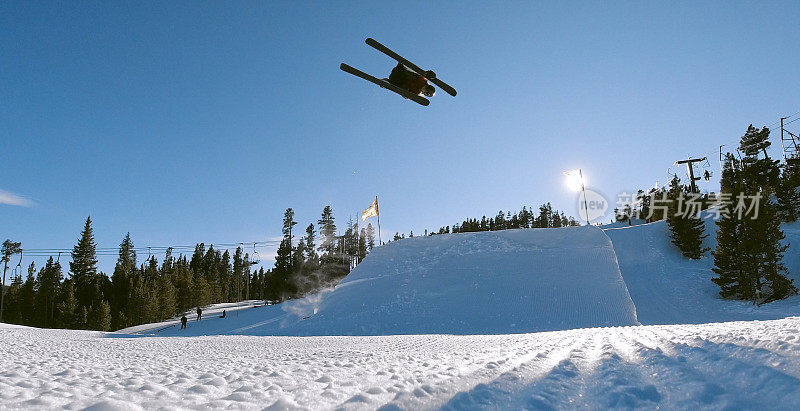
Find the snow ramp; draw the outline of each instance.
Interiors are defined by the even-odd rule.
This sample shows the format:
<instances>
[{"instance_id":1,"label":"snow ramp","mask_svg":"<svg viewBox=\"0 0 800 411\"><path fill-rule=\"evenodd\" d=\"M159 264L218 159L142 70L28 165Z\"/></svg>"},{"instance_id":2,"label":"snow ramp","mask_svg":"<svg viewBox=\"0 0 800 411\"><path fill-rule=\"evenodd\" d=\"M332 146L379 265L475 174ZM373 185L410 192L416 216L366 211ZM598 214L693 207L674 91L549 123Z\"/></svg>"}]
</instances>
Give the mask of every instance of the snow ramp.
<instances>
[{"instance_id":1,"label":"snow ramp","mask_svg":"<svg viewBox=\"0 0 800 411\"><path fill-rule=\"evenodd\" d=\"M611 242L601 229L592 226L556 229L536 229L456 234L409 238L378 247L329 293L317 299L311 298L282 304L287 317L247 328L243 333L266 335L380 335L403 334L496 334L547 331L591 327L637 325L636 311L620 273Z\"/></svg>"}]
</instances>

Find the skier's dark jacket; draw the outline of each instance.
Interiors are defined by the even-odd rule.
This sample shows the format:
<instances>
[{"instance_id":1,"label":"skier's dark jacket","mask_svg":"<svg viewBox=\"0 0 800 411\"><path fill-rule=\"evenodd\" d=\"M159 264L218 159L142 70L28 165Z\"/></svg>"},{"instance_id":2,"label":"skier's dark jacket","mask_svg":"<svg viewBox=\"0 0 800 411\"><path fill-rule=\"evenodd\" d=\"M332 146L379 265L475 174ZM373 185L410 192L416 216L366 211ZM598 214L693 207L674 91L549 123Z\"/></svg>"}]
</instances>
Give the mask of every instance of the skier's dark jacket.
<instances>
[{"instance_id":1,"label":"skier's dark jacket","mask_svg":"<svg viewBox=\"0 0 800 411\"><path fill-rule=\"evenodd\" d=\"M428 85L427 80L423 77L410 70L400 63L398 63L393 69L390 74L388 81L392 84L403 89L407 90L413 94L420 95L424 87Z\"/></svg>"}]
</instances>

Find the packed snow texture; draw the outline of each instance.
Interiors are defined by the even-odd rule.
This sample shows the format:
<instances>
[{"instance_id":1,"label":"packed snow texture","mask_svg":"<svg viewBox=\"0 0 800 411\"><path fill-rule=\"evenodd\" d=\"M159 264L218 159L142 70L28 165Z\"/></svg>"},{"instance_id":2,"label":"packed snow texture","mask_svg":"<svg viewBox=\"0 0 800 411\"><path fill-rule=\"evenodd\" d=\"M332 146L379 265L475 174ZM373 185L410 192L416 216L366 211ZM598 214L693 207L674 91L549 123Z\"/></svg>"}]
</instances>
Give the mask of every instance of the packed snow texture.
<instances>
[{"instance_id":1,"label":"packed snow texture","mask_svg":"<svg viewBox=\"0 0 800 411\"><path fill-rule=\"evenodd\" d=\"M38 329L0 325L0 409L38 408L145 409L167 408L238 409L373 409L386 405L386 409L463 409L638 408L690 409L705 408L797 409L800 399L800 317L783 320L686 325L616 327L505 335L441 335L294 337L223 336L186 338L129 337L116 339L99 332Z\"/></svg>"},{"instance_id":2,"label":"packed snow texture","mask_svg":"<svg viewBox=\"0 0 800 411\"><path fill-rule=\"evenodd\" d=\"M620 273L611 242L601 229L594 227L574 227L560 229L512 230L410 238L375 248L366 259L333 289L311 297L274 306L237 311L224 319L216 318L190 323L186 331L174 326L157 333L164 336L234 334L261 335L382 335L405 334L495 334L546 331L605 326L637 325L636 311Z\"/></svg>"}]
</instances>

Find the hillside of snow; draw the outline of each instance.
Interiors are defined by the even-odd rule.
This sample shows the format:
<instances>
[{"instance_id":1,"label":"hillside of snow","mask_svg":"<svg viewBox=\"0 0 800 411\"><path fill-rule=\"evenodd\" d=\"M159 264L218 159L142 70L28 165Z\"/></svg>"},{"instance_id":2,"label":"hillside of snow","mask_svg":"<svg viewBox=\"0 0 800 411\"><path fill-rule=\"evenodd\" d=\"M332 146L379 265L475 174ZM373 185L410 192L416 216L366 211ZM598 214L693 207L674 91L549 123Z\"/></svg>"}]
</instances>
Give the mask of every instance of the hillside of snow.
<instances>
[{"instance_id":1,"label":"hillside of snow","mask_svg":"<svg viewBox=\"0 0 800 411\"><path fill-rule=\"evenodd\" d=\"M669 229L665 221L636 226L606 229L605 233L612 239L623 278L636 307L638 319L643 324L676 324L775 319L800 315L800 296L794 296L784 300L756 306L749 302L724 300L719 297L719 287L710 280L716 275L710 270L714 267L713 258L708 252L701 260L687 260L669 240ZM785 254L783 261L796 285L800 288L800 223L782 225L790 248ZM712 250L716 248L716 226L710 214L705 216L707 238L704 245Z\"/></svg>"},{"instance_id":2,"label":"hillside of snow","mask_svg":"<svg viewBox=\"0 0 800 411\"><path fill-rule=\"evenodd\" d=\"M406 334L496 334L533 332L607 326L637 325L636 311L620 273L612 244L600 228L592 227L573 227L557 229L495 231L410 238L375 248L370 255L333 289L305 299L269 307L241 310L224 319L214 318L191 323L185 331L173 326L157 334L166 336L232 334L263 335L379 335Z\"/></svg>"},{"instance_id":3,"label":"hillside of snow","mask_svg":"<svg viewBox=\"0 0 800 411\"><path fill-rule=\"evenodd\" d=\"M615 327L510 335L407 335L403 336L299 337L220 336L185 338L109 338L109 333L39 329L0 325L0 409L79 409L83 408L125 410L166 408L219 409L375 409L385 405L387 409L600 409L605 408L722 409L795 409L800 402L800 317L782 320L688 325Z\"/></svg>"},{"instance_id":4,"label":"hillside of snow","mask_svg":"<svg viewBox=\"0 0 800 411\"><path fill-rule=\"evenodd\" d=\"M190 321L188 329L182 330L175 326L176 321L145 325L122 331L163 336L185 336L231 334L258 335L347 335L429 334L496 334L546 331L605 326L645 324L679 324L776 319L800 314L800 296L760 306L748 302L724 300L719 297L717 286L711 282L713 258L709 253L697 261L685 259L669 240L667 224L663 222L601 229L594 227L495 231L410 238L378 247L335 288L300 300L290 301L274 306L249 308L231 312L225 320L209 314L200 322ZM783 259L792 278L800 285L800 223L783 226L790 248ZM715 248L716 225L708 217L706 247Z\"/></svg>"}]
</instances>

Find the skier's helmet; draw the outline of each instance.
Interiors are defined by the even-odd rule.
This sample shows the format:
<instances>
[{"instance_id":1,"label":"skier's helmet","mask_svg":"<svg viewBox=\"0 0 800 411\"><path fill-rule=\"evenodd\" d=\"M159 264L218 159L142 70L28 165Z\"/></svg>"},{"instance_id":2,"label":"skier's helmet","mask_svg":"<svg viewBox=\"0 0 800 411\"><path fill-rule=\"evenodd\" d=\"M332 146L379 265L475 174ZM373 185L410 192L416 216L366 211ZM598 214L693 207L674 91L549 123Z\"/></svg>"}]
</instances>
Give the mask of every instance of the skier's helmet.
<instances>
[{"instance_id":1,"label":"skier's helmet","mask_svg":"<svg viewBox=\"0 0 800 411\"><path fill-rule=\"evenodd\" d=\"M428 84L423 87L422 92L426 97L433 97L435 93L435 88L432 86Z\"/></svg>"}]
</instances>

